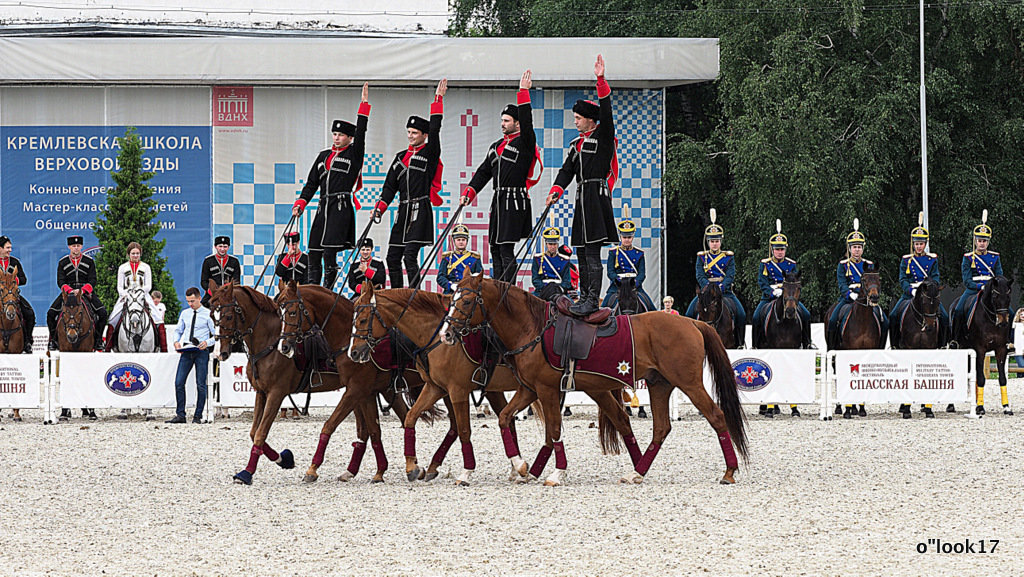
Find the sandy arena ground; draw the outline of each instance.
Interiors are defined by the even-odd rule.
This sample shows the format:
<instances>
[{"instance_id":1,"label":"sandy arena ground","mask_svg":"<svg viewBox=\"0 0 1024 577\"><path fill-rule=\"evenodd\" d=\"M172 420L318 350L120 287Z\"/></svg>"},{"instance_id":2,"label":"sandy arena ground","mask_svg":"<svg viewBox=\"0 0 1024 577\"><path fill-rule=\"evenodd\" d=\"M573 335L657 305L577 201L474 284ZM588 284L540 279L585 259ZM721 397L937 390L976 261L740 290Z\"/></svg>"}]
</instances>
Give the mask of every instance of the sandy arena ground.
<instances>
[{"instance_id":1,"label":"sandy arena ground","mask_svg":"<svg viewBox=\"0 0 1024 577\"><path fill-rule=\"evenodd\" d=\"M568 486L510 485L495 418L473 419L477 466L473 487L456 489L451 482L461 469L461 453L455 444L436 482L410 484L404 478L400 426L394 417L383 418L384 440L391 464L385 485L370 485L374 459L370 450L354 483L335 481L348 462L355 427L351 419L338 428L317 484L301 483L326 412L274 424L270 444L296 452L297 468L286 471L263 459L251 487L232 484L231 476L245 465L249 452L248 413L209 425L168 425L140 420L117 421L114 411L102 412L100 421L43 426L39 411L26 411L26 423L12 423L4 410L0 441L4 475L0 485L0 575L722 575L1020 575L1024 566L1024 524L1022 520L1024 415L1004 416L998 406L998 388L989 388L989 415L977 421L941 412L935 420L899 420L894 406L869 406L869 418L821 422L809 416L817 407L804 407L805 418L764 419L748 406L751 459L734 486L719 486L724 461L709 424L691 411L677 422L643 486L623 486L617 480L630 469L627 455L601 456L592 412L578 409L563 431L570 465ZM993 553L917 553L931 539L955 543L1000 540ZM446 428L419 427L420 462L428 461ZM520 443L532 461L542 433L535 420L520 423ZM651 420L633 420L642 448L651 437ZM1011 398L1020 398L1021 384L1011 383Z\"/></svg>"}]
</instances>

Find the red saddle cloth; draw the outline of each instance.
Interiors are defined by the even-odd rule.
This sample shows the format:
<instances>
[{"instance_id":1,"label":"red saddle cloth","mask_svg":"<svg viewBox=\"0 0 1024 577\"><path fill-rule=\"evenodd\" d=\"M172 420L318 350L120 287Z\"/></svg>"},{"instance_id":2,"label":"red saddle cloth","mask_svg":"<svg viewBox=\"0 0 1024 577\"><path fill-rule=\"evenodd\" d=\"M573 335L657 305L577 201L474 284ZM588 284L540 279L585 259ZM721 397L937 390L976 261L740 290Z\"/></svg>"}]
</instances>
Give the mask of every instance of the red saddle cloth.
<instances>
[{"instance_id":1,"label":"red saddle cloth","mask_svg":"<svg viewBox=\"0 0 1024 577\"><path fill-rule=\"evenodd\" d=\"M396 362L395 355L394 344L391 337L389 336L381 340L372 351L371 360L378 369L383 370L406 369L415 369L415 359L406 359L401 366ZM410 351L415 350L416 347L409 341L406 348Z\"/></svg>"},{"instance_id":2,"label":"red saddle cloth","mask_svg":"<svg viewBox=\"0 0 1024 577\"><path fill-rule=\"evenodd\" d=\"M617 315L618 330L612 336L598 336L587 358L576 362L576 373L586 373L598 375L617 381L625 386L633 387L635 380L635 352L630 317L626 315ZM541 342L549 365L558 370L563 370L564 366L561 357L554 352L554 326L545 331ZM547 314L552 315L550 308Z\"/></svg>"},{"instance_id":3,"label":"red saddle cloth","mask_svg":"<svg viewBox=\"0 0 1024 577\"><path fill-rule=\"evenodd\" d=\"M483 364L483 331L475 331L463 336L461 340L464 351L469 359L476 364Z\"/></svg>"}]
</instances>

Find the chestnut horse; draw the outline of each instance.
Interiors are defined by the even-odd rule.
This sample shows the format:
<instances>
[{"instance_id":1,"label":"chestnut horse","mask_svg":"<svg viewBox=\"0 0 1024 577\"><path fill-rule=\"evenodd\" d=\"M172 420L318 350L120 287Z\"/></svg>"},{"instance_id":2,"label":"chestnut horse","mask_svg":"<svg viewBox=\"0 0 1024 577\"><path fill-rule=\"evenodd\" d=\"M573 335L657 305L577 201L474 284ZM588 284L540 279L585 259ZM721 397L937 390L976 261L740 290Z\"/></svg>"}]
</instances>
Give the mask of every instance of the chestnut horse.
<instances>
[{"instance_id":1,"label":"chestnut horse","mask_svg":"<svg viewBox=\"0 0 1024 577\"><path fill-rule=\"evenodd\" d=\"M347 355L347 338L352 326L353 306L351 301L337 293L317 285L298 285L293 281L281 280L276 301L282 316L282 320L278 350L287 357L292 357L299 346L316 333L322 331L345 387L345 392L335 409L323 426L317 451L304 478L304 482L315 482L318 477L317 470L322 462L328 441L341 422L352 412L362 408L368 418L372 411L371 433L378 435L374 445L379 467L384 464L372 481L380 482L387 464L379 438L379 424L375 404L377 395L388 392L391 385L391 371L380 369L373 365L353 362ZM410 389L424 386L415 370L406 370L403 374ZM395 409L398 417L404 420L408 417L408 407L398 401L403 395L396 395ZM418 416L431 423L441 412L433 410Z\"/></svg>"},{"instance_id":2,"label":"chestnut horse","mask_svg":"<svg viewBox=\"0 0 1024 577\"><path fill-rule=\"evenodd\" d=\"M360 362L368 362L374 345L386 335L388 328L396 328L410 338L415 345L426 352L426 362L417 363L421 376L434 387L428 387L413 406L405 421L406 449L406 469L411 481L420 475L415 452L415 416L421 411L433 405L441 395L447 394L453 404L458 435L462 443L464 470L456 481L456 485L468 485L476 463L471 442L469 400L471 392L475 389L474 376L480 365L471 359L463 346L439 346L438 328L444 320L450 303L450 296L408 289L376 290L366 282L356 302L349 356ZM499 415L499 427L507 456L520 479L526 479L530 473L528 465L521 457L515 430L515 415L527 405L512 405L506 412L504 391L517 391L521 385L510 367L498 365L486 385L487 397ZM599 418L602 448L606 452L619 453L617 430L630 446L630 456L639 459L639 450L620 402L612 392L594 397L600 408ZM431 471L437 467L436 458L430 464ZM522 400L525 396L517 394L516 399ZM455 435L454 428L448 435Z\"/></svg>"},{"instance_id":3,"label":"chestnut horse","mask_svg":"<svg viewBox=\"0 0 1024 577\"><path fill-rule=\"evenodd\" d=\"M20 303L20 294L17 273L17 266L13 272L0 271L0 306L2 310L0 314L0 353L21 354L24 350L24 342L23 321Z\"/></svg>"},{"instance_id":4,"label":"chestnut horse","mask_svg":"<svg viewBox=\"0 0 1024 577\"><path fill-rule=\"evenodd\" d=\"M247 377L256 392L255 406L250 434L253 443L247 467L234 476L235 482L250 485L261 454L285 469L294 468L294 458L290 450L285 449L278 453L267 444L268 434L285 396L298 390L303 373L297 369L294 362L278 352L277 347L283 325L274 301L255 289L228 283L218 288L212 281L209 287L211 308L218 333L217 337L220 347L219 359L223 362L229 358L233 343L244 343L247 360ZM381 480L387 464L384 458L375 406L371 398L357 410L357 437L349 466L339 479L345 481L352 479L358 471L369 437L377 455L377 471L373 479ZM337 373L321 373L322 381L313 388L313 393L340 389L343 384ZM314 460L322 463L327 441L321 436L320 447Z\"/></svg>"},{"instance_id":5,"label":"chestnut horse","mask_svg":"<svg viewBox=\"0 0 1024 577\"><path fill-rule=\"evenodd\" d=\"M671 428L669 416L669 399L674 387L681 389L716 431L726 463L726 470L721 483L732 484L738 465L733 446L746 460L747 448L745 424L733 371L725 348L715 329L705 323L678 316L654 312L628 317L619 317L620 330L632 330L633 351L623 350L622 354L634 359L634 375L647 381L654 423L653 440L633 470L623 481L637 483L642 481ZM548 304L517 287L476 274L463 278L453 296L448 315L441 329L445 343L455 344L457 334L464 334L473 327L489 321L500 338L514 353L516 370L523 380L535 386L535 390L522 388L515 394L527 396L526 400L513 399L506 410L537 398L543 407L547 440L536 460L544 462L553 449L556 459L556 471L545 480L545 485L556 486L564 483L567 465L561 434L561 414L558 409L562 372L551 367L542 346L536 346L550 326ZM575 374L575 388L592 394L618 390L622 385L612 379L580 371ZM706 359L721 407L712 400L703 386L703 366Z\"/></svg>"},{"instance_id":6,"label":"chestnut horse","mask_svg":"<svg viewBox=\"0 0 1024 577\"><path fill-rule=\"evenodd\" d=\"M842 324L842 319L834 337L838 341L829 343L829 349L848 350L884 349L887 333L882 324L886 319L885 313L879 308L879 300L881 293L880 273L865 271L861 278L858 299L853 302L846 322ZM843 410L840 405L836 405L835 414L841 414L845 420L855 415L866 416L865 406L861 404L858 411L854 405L849 405ZM825 318L829 319L836 304L829 308Z\"/></svg>"}]
</instances>

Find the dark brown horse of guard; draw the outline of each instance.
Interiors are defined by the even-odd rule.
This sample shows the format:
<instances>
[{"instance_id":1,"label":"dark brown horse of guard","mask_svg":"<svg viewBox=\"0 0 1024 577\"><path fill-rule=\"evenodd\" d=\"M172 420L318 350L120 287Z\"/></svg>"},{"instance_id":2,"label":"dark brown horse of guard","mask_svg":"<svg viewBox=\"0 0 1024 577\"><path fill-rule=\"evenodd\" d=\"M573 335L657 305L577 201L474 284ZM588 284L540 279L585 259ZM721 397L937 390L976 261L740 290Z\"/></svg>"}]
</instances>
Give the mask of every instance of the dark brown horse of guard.
<instances>
[{"instance_id":1,"label":"dark brown horse of guard","mask_svg":"<svg viewBox=\"0 0 1024 577\"><path fill-rule=\"evenodd\" d=\"M669 399L674 387L681 389L716 431L726 463L726 470L721 483L732 484L738 467L734 446L745 460L747 453L745 425L733 371L721 339L712 327L702 322L683 317L654 312L617 319L632 327L633 351L620 351L634 359L633 374L647 381L654 423L653 439L634 470L622 481L638 483L642 481L671 428L669 416ZM545 480L545 485L561 485L565 480L567 463L561 436L561 414L558 410L562 372L551 367L542 346L535 346L548 328L548 304L518 288L477 274L465 277L458 285L442 332L446 343L455 344L457 335L489 321L500 338L515 353L515 365L521 379L535 387L534 391L522 388L515 395L539 400L544 410L546 441L537 460L545 459L544 452L555 451L556 471ZM618 390L622 385L612 379L577 371L574 387L592 394ZM703 385L703 366L706 359L722 408L709 396ZM509 407L522 406L524 401L512 400Z\"/></svg>"},{"instance_id":2,"label":"dark brown horse of guard","mask_svg":"<svg viewBox=\"0 0 1024 577\"><path fill-rule=\"evenodd\" d=\"M735 344L741 342L736 333L735 313L724 298L720 285L714 282L710 282L697 292L697 319L711 325L717 332L723 343Z\"/></svg>"},{"instance_id":3,"label":"dark brown horse of guard","mask_svg":"<svg viewBox=\"0 0 1024 577\"><path fill-rule=\"evenodd\" d=\"M279 453L267 444L268 434L285 396L298 390L303 375L292 361L276 350L283 325L274 301L255 289L228 283L218 288L212 281L209 287L211 308L218 334L221 361L228 360L234 343L245 343L247 358L247 377L256 394L250 437L253 443L247 467L234 476L235 482L250 485L260 457L265 456L286 470L294 467L294 456L287 448ZM375 406L372 399L356 413L358 440L354 443L351 463L340 480L349 480L357 473L369 438L375 448L381 445ZM339 389L343 384L336 373L321 373L321 381L313 389L313 393ZM382 477L387 463L382 463L378 452L378 469L374 479ZM319 452L319 458L322 462L324 452Z\"/></svg>"},{"instance_id":4,"label":"dark brown horse of guard","mask_svg":"<svg viewBox=\"0 0 1024 577\"><path fill-rule=\"evenodd\" d=\"M471 441L469 401L471 392L475 389L474 376L480 365L471 360L463 346L442 346L438 338L438 328L444 320L450 303L450 296L408 289L375 290L366 282L355 305L350 357L363 363L369 360L373 345L387 334L387 328L394 327L410 338L416 346L427 351L426 363L417 363L421 376L430 384L414 405L405 420L406 456L406 471L411 481L421 476L415 452L415 419L418 413L433 405L440 396L447 394L453 405L458 435L462 443L464 470L456 481L456 485L467 485L476 464ZM487 383L486 391L489 400L499 414L499 427L506 453L519 480L537 476L541 471L531 471L521 456L516 435L514 416L527 405L514 405L506 411L505 391L518 391L521 386L509 366L498 365ZM598 405L602 450L616 454L619 450L617 431L622 435L635 465L640 456L640 451L626 415L614 392L596 395ZM436 470L436 456L428 470ZM518 394L515 398L521 402L524 396ZM453 437L455 428L447 433Z\"/></svg>"},{"instance_id":5,"label":"dark brown horse of guard","mask_svg":"<svg viewBox=\"0 0 1024 577\"><path fill-rule=\"evenodd\" d=\"M94 341L95 335L94 326L95 320L92 315L91 309L82 294L81 288L70 292L61 292L62 306L57 326L58 351L63 352L89 352L94 350ZM94 409L82 408L82 416L87 417L91 420L98 420ZM60 420L68 420L71 416L71 410L63 407Z\"/></svg>"},{"instance_id":6,"label":"dark brown horse of guard","mask_svg":"<svg viewBox=\"0 0 1024 577\"><path fill-rule=\"evenodd\" d=\"M886 338L886 331L881 323L885 321L885 314L879 307L879 300L881 293L881 285L880 274L875 271L866 272L862 275L858 298L851 306L851 310L845 323L840 319L840 326L838 330L838 342L829 342L829 348L837 350L855 350L880 349L884 347ZM837 404L835 414L841 414L845 420L857 415L862 417L866 416L865 406L861 404L858 411L855 405L847 405L844 410ZM829 310L825 318L830 318L835 304Z\"/></svg>"},{"instance_id":7,"label":"dark brown horse of guard","mask_svg":"<svg viewBox=\"0 0 1024 577\"><path fill-rule=\"evenodd\" d=\"M983 395L988 363L986 355L988 351L994 352L997 364L1002 406L1005 414L1013 415L1008 398L1006 368L1007 344L1010 338L1010 306L1012 281L1003 276L996 276L986 284L977 297L977 303L973 315L967 322L965 348L973 349L976 354L976 400L975 415L985 415ZM966 309L968 316L972 308L969 302Z\"/></svg>"},{"instance_id":8,"label":"dark brown horse of guard","mask_svg":"<svg viewBox=\"0 0 1024 577\"><path fill-rule=\"evenodd\" d=\"M916 349L933 350L945 345L941 340L942 331L939 317L941 285L930 279L926 279L918 285L913 297L897 320L896 330L890 330L890 347L896 349ZM904 419L912 419L911 404L901 404L899 410ZM931 404L922 406L927 419L935 417Z\"/></svg>"},{"instance_id":9,"label":"dark brown horse of guard","mask_svg":"<svg viewBox=\"0 0 1024 577\"><path fill-rule=\"evenodd\" d=\"M376 401L377 395L387 393L391 386L391 372L372 365L353 362L347 355L347 341L352 329L353 305L347 298L317 285L298 285L293 281L281 281L276 302L282 314L281 338L278 347L281 352L290 356L306 339L313 338L322 331L345 387L345 391L334 411L322 427L317 450L304 478L305 482L317 481L319 468L331 436L348 414L362 407L368 419L372 412L368 425L379 435ZM378 474L373 481L381 483L387 462L379 440L373 445L378 462ZM403 373L410 390L424 386L415 370L407 370ZM396 395L395 410L400 419L407 419L408 407L399 401L403 395ZM432 410L420 416L431 423L441 412Z\"/></svg>"},{"instance_id":10,"label":"dark brown horse of guard","mask_svg":"<svg viewBox=\"0 0 1024 577\"><path fill-rule=\"evenodd\" d=\"M2 310L0 314L0 353L7 354L20 354L24 352L24 340L23 321L20 304L20 294L17 273L17 266L13 272L0 271L0 306Z\"/></svg>"},{"instance_id":11,"label":"dark brown horse of guard","mask_svg":"<svg viewBox=\"0 0 1024 577\"><path fill-rule=\"evenodd\" d=\"M763 337L761 326L754 327L753 332L759 335L754 338L756 348L777 349L799 349L802 345L802 324L799 314L799 305L802 285L799 273L790 272L786 274L782 284L782 294L770 303L763 330ZM770 404L761 407L758 412L769 418L773 418L777 410L776 405ZM797 404L790 404L791 414L794 417L801 417Z\"/></svg>"}]
</instances>

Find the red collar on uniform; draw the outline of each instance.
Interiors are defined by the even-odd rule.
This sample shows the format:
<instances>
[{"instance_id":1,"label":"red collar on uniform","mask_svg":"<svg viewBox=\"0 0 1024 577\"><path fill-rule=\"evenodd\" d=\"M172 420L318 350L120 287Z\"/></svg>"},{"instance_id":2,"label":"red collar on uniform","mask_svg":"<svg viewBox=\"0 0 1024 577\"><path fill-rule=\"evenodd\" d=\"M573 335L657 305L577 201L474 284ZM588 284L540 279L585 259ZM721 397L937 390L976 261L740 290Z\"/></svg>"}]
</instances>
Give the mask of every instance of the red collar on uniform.
<instances>
[{"instance_id":1,"label":"red collar on uniform","mask_svg":"<svg viewBox=\"0 0 1024 577\"><path fill-rule=\"evenodd\" d=\"M218 255L215 255L217 260L221 267L222 269L225 266L228 259L227 255L226 255L222 257Z\"/></svg>"},{"instance_id":2,"label":"red collar on uniform","mask_svg":"<svg viewBox=\"0 0 1024 577\"><path fill-rule=\"evenodd\" d=\"M133 274L138 272L139 265L142 263L138 263L129 261L130 267L132 271Z\"/></svg>"},{"instance_id":3,"label":"red collar on uniform","mask_svg":"<svg viewBox=\"0 0 1024 577\"><path fill-rule=\"evenodd\" d=\"M2 270L5 271L7 270L9 266L10 258L8 257L9 258L0 259L0 265L2 265Z\"/></svg>"},{"instance_id":4,"label":"red collar on uniform","mask_svg":"<svg viewBox=\"0 0 1024 577\"><path fill-rule=\"evenodd\" d=\"M332 149L331 147L332 152L340 152L345 150L351 145L347 145L343 147L337 147L332 145Z\"/></svg>"},{"instance_id":5,"label":"red collar on uniform","mask_svg":"<svg viewBox=\"0 0 1024 577\"><path fill-rule=\"evenodd\" d=\"M81 256L77 257L79 258L71 257L69 255L72 265L77 268L79 264L81 261Z\"/></svg>"}]
</instances>

